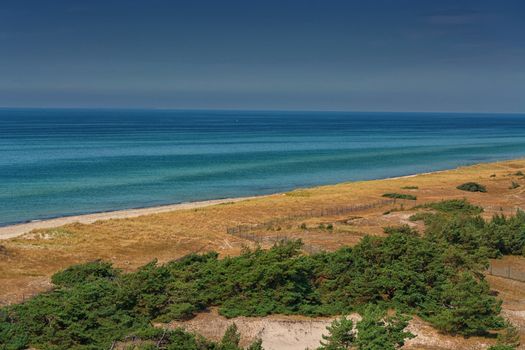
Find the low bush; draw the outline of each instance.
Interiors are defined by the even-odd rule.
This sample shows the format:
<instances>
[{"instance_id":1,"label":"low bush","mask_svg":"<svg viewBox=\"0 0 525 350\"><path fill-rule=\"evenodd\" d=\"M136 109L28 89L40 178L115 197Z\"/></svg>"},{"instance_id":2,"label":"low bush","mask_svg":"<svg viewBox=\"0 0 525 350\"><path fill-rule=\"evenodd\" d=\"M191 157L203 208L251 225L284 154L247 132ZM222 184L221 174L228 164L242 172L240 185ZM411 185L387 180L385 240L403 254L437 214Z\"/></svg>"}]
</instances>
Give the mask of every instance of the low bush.
<instances>
[{"instance_id":1,"label":"low bush","mask_svg":"<svg viewBox=\"0 0 525 350\"><path fill-rule=\"evenodd\" d=\"M362 311L362 319L356 323L355 328L352 320L343 317L335 320L327 327L328 335L322 335L321 346L316 350L343 350L347 349L364 350L387 349L397 349L404 345L406 339L414 338L413 334L404 330L408 325L409 317L397 313L394 315L387 315L385 310L377 306L370 305Z\"/></svg>"},{"instance_id":2,"label":"low bush","mask_svg":"<svg viewBox=\"0 0 525 350\"><path fill-rule=\"evenodd\" d=\"M423 208L430 208L442 213L453 214L458 214L475 215L479 214L483 212L483 208L471 204L465 199L458 200L457 198L452 200L444 200L439 202L427 203L418 207Z\"/></svg>"},{"instance_id":3,"label":"low bush","mask_svg":"<svg viewBox=\"0 0 525 350\"><path fill-rule=\"evenodd\" d=\"M416 200L417 198L416 196L409 194L391 193L386 193L381 196L383 197L397 199Z\"/></svg>"},{"instance_id":4,"label":"low bush","mask_svg":"<svg viewBox=\"0 0 525 350\"><path fill-rule=\"evenodd\" d=\"M525 213L520 211L513 217L496 216L487 221L478 216L468 203L441 204L436 206L445 212L430 213L424 236L407 226L386 228L387 237L366 236L354 247L310 255L301 255L301 241L283 242L268 250L245 250L240 256L218 259L218 253L195 254L161 265L154 261L131 273L122 273L101 261L73 266L53 276L55 290L37 296L22 304L8 306L0 309L0 349L23 349L30 347L45 349L90 349L109 348L114 341L125 339L132 334L152 334L151 323L192 317L195 313L212 306L218 307L221 314L227 317L246 316L263 316L276 313L314 316L347 314L353 311L361 311L372 305L418 315L443 332L464 335L484 335L487 331L505 326L500 316L500 303L490 291L482 273L488 263L488 258L504 254L522 254L525 246ZM196 347L185 333L169 333L171 349L222 349L219 344L214 347Z\"/></svg>"},{"instance_id":5,"label":"low bush","mask_svg":"<svg viewBox=\"0 0 525 350\"><path fill-rule=\"evenodd\" d=\"M484 193L487 192L486 187L477 183L473 182L468 182L455 187L458 189L463 191L474 192L480 192Z\"/></svg>"}]
</instances>

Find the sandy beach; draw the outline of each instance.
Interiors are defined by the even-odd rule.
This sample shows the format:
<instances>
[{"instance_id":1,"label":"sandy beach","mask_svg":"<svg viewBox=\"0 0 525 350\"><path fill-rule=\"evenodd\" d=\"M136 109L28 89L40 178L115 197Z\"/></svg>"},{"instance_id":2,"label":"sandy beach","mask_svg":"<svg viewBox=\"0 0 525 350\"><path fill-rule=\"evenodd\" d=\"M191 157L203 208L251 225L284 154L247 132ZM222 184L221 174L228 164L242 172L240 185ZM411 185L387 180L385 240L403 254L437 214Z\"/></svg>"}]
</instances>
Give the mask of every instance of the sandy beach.
<instances>
[{"instance_id":1,"label":"sandy beach","mask_svg":"<svg viewBox=\"0 0 525 350\"><path fill-rule=\"evenodd\" d=\"M240 202L241 201L271 196L273 195L266 195L239 197L217 199L165 205L141 208L119 210L95 213L61 217L34 221L0 227L0 240L3 240L17 237L35 230L52 228L74 223L89 224L102 220L120 219L131 218L147 215L164 213L174 211L201 208L220 204ZM443 173L455 169L446 169L429 172L371 180L365 181L383 181L414 178L412 177ZM284 193L276 193L276 196ZM329 187L335 185L325 185ZM498 164L496 163L486 163L489 164Z\"/></svg>"},{"instance_id":2,"label":"sandy beach","mask_svg":"<svg viewBox=\"0 0 525 350\"><path fill-rule=\"evenodd\" d=\"M254 196L250 197L246 197L228 198L167 205L143 208L122 210L104 212L71 216L60 217L51 219L41 220L18 224L0 227L0 240L12 238L28 233L34 230L51 228L74 223L90 224L100 220L104 220L130 218L179 210L184 210L200 208L215 205L227 203L232 203L245 200L263 197L265 196Z\"/></svg>"},{"instance_id":3,"label":"sandy beach","mask_svg":"<svg viewBox=\"0 0 525 350\"><path fill-rule=\"evenodd\" d=\"M105 220L131 218L146 215L163 213L172 211L193 209L227 203L232 203L247 200L266 197L271 195L260 195L258 196L252 196L227 198L165 205L141 208L119 210L87 214L60 217L4 226L0 227L0 240L3 240L17 237L35 230L52 228L74 223L90 224L100 220ZM391 180L407 178L411 178L420 175L436 174L449 170L438 170L438 171L386 178L377 180Z\"/></svg>"}]
</instances>

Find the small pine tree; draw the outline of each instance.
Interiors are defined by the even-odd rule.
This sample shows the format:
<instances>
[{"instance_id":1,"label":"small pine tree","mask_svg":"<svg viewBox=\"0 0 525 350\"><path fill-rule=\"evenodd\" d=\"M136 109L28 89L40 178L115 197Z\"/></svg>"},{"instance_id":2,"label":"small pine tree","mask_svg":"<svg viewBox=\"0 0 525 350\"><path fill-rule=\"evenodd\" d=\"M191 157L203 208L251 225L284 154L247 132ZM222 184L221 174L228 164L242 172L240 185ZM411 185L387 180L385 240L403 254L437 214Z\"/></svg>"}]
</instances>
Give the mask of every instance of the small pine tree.
<instances>
[{"instance_id":1,"label":"small pine tree","mask_svg":"<svg viewBox=\"0 0 525 350\"><path fill-rule=\"evenodd\" d=\"M264 350L262 346L262 340L260 339L258 339L252 343L247 349L248 350Z\"/></svg>"},{"instance_id":2,"label":"small pine tree","mask_svg":"<svg viewBox=\"0 0 525 350\"><path fill-rule=\"evenodd\" d=\"M484 280L477 280L471 273L464 272L454 279L444 285L440 295L438 304L440 305L435 311L435 315L429 318L438 329L452 334L473 335L480 335L485 334L487 329L499 328L503 325L503 321L500 316L496 316L501 312L501 302L495 299L489 292L489 284Z\"/></svg>"},{"instance_id":3,"label":"small pine tree","mask_svg":"<svg viewBox=\"0 0 525 350\"><path fill-rule=\"evenodd\" d=\"M415 337L411 332L404 331L408 324L409 318L405 316L397 314L393 316L386 316L386 312L376 305L368 305L364 311L362 320L357 323L357 339L356 344L358 350L394 350L399 348L404 345L405 339Z\"/></svg>"},{"instance_id":4,"label":"small pine tree","mask_svg":"<svg viewBox=\"0 0 525 350\"><path fill-rule=\"evenodd\" d=\"M240 338L240 334L237 327L235 323L232 323L227 329L220 343L220 349L223 350L236 350L239 348Z\"/></svg>"},{"instance_id":5,"label":"small pine tree","mask_svg":"<svg viewBox=\"0 0 525 350\"><path fill-rule=\"evenodd\" d=\"M355 333L352 320L347 319L344 315L341 319L333 321L330 326L326 327L330 334L322 336L323 340L321 341L321 345L317 350L342 350L351 349L352 346L355 340Z\"/></svg>"}]
</instances>

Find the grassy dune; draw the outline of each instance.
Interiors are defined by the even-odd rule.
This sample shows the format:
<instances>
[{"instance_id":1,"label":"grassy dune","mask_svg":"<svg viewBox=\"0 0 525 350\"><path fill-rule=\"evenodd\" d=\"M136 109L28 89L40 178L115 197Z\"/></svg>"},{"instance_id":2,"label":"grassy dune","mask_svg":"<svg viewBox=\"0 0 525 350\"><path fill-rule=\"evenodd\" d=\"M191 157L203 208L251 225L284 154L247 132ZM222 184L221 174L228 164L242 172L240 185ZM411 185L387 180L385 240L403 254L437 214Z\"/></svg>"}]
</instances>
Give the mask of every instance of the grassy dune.
<instances>
[{"instance_id":1,"label":"grassy dune","mask_svg":"<svg viewBox=\"0 0 525 350\"><path fill-rule=\"evenodd\" d=\"M509 188L513 181L525 184L525 179L518 173L525 170L525 159L483 164L445 171L402 178L355 182L305 189L232 203L228 203L186 210L179 210L135 217L100 221L90 224L75 223L56 228L37 230L16 238L1 241L2 249L0 253L0 303L7 303L19 301L31 294L50 288L49 279L52 274L72 264L101 259L113 262L116 267L130 271L156 258L163 262L194 252L216 251L223 255L237 255L243 247L254 243L225 233L227 228L235 225L261 223L311 210L374 202L381 200L384 193L403 193L417 195L417 201L399 199L395 204L370 209L339 216L288 220L271 229L257 233L266 236L288 236L301 239L307 244L314 245L326 250L333 250L343 245L355 245L364 234L382 235L384 226L409 222L410 208L416 204L422 204L443 199L466 198L472 203L485 208L484 216L490 217L495 213L511 213L525 202L523 187ZM460 191L456 186L472 180L486 186L487 193ZM333 230L325 229L331 223Z\"/></svg>"}]
</instances>

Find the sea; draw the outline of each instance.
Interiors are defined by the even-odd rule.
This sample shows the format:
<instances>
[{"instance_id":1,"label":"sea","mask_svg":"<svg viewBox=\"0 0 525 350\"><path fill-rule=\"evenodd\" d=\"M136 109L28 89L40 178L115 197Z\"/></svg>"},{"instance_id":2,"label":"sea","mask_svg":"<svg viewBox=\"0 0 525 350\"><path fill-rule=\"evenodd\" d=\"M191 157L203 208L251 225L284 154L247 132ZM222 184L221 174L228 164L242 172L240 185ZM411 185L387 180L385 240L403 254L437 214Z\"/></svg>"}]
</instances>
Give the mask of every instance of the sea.
<instances>
[{"instance_id":1,"label":"sea","mask_svg":"<svg viewBox=\"0 0 525 350\"><path fill-rule=\"evenodd\" d=\"M190 110L58 109L17 109L1 108L0 113L0 225L4 225L63 216L204 200L275 193L306 187L350 181L386 178L453 168L458 166L516 158L525 157L525 115L505 114L322 112Z\"/></svg>"}]
</instances>

